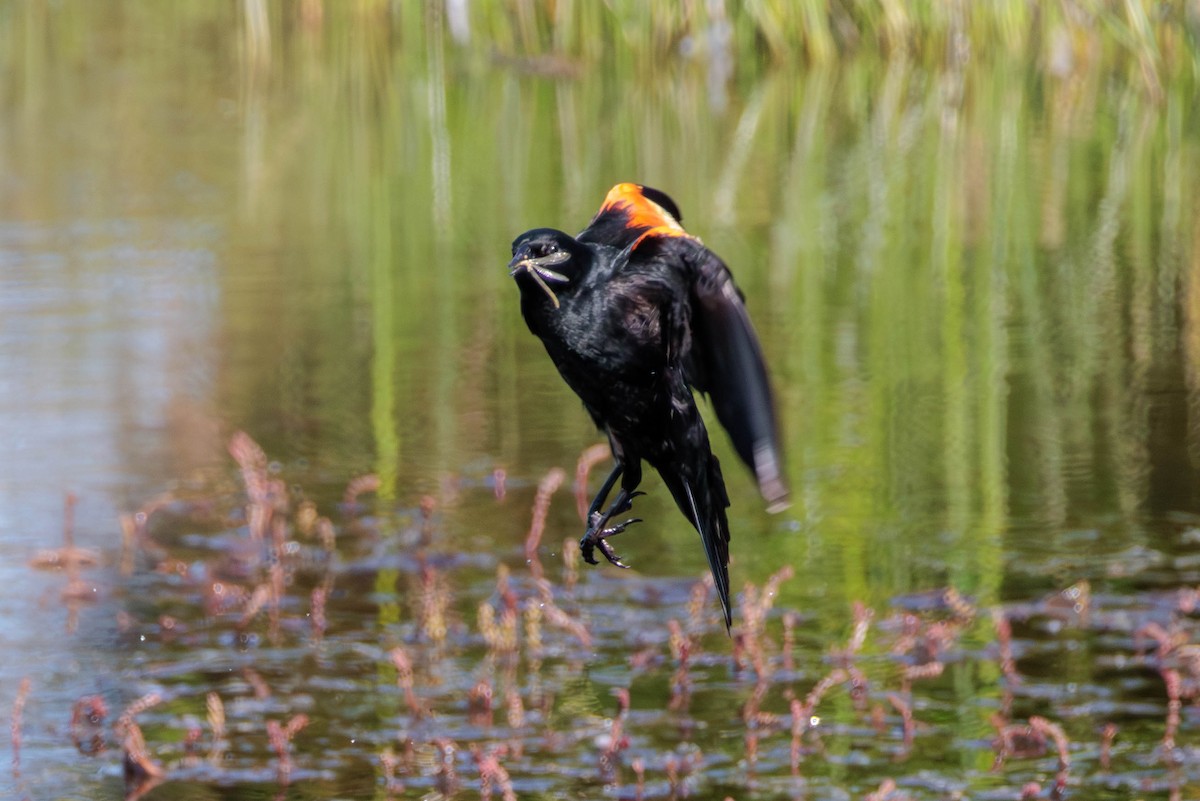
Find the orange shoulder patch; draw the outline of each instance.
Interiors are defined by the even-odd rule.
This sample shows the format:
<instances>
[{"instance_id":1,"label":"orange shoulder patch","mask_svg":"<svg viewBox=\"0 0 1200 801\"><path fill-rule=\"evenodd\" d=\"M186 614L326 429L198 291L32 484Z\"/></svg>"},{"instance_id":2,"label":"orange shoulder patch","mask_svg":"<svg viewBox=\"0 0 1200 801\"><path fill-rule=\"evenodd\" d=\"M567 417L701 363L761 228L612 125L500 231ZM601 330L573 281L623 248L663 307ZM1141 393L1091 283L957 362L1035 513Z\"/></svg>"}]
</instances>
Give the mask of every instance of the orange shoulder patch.
<instances>
[{"instance_id":1,"label":"orange shoulder patch","mask_svg":"<svg viewBox=\"0 0 1200 801\"><path fill-rule=\"evenodd\" d=\"M677 223L674 227L666 226L656 226L644 232L634 241L630 247L630 251L636 250L647 238L660 237L681 237L695 240L696 238L692 236L682 229Z\"/></svg>"},{"instance_id":2,"label":"orange shoulder patch","mask_svg":"<svg viewBox=\"0 0 1200 801\"><path fill-rule=\"evenodd\" d=\"M614 211L626 215L626 228L645 228L649 229L644 236L652 232L656 235L683 236L687 235L682 226L667 210L644 195L641 186L633 183L621 183L613 187L608 193L599 213Z\"/></svg>"}]
</instances>

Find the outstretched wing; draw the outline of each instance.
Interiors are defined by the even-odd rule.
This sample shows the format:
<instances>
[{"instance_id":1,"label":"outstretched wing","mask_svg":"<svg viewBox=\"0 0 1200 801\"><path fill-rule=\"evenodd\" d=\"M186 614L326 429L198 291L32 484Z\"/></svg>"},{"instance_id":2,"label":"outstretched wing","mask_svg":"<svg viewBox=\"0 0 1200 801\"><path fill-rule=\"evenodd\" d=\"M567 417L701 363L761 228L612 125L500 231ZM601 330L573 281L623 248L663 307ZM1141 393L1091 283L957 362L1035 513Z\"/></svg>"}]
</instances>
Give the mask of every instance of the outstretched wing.
<instances>
[{"instance_id":1,"label":"outstretched wing","mask_svg":"<svg viewBox=\"0 0 1200 801\"><path fill-rule=\"evenodd\" d=\"M628 247L647 231L653 229L675 232L679 236L686 236L681 224L682 215L674 201L665 193L655 189L632 183L621 183L613 187L608 193L601 207L588 226L577 238L581 241L606 245L621 249Z\"/></svg>"},{"instance_id":2,"label":"outstretched wing","mask_svg":"<svg viewBox=\"0 0 1200 801\"><path fill-rule=\"evenodd\" d=\"M698 390L709 394L719 421L727 431L740 458L754 471L761 492L771 512L784 509L788 501L775 407L761 348L740 293L725 263L697 240L652 229L633 242L631 256L640 261L651 260L680 271L690 290L690 348L683 354L689 383Z\"/></svg>"}]
</instances>

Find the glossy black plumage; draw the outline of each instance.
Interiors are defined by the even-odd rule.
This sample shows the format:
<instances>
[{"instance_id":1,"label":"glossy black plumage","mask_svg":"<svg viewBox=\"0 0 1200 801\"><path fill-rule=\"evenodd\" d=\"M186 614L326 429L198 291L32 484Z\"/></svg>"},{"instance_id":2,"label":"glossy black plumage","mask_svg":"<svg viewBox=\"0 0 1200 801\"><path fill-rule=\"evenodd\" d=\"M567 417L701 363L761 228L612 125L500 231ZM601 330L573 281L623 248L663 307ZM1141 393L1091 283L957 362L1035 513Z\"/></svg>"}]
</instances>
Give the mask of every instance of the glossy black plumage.
<instances>
[{"instance_id":1,"label":"glossy black plumage","mask_svg":"<svg viewBox=\"0 0 1200 801\"><path fill-rule=\"evenodd\" d=\"M663 192L629 183L615 186L588 227L575 238L555 229L533 229L516 238L510 268L520 289L522 313L531 331L540 338L563 378L579 396L598 427L607 433L616 464L588 512L588 528L580 544L585 558L593 564L596 547L613 563L625 567L606 540L639 519L611 522L630 509L640 483L642 460L656 468L680 509L701 535L727 625L731 625L728 568L730 538L725 510L729 504L719 462L711 451L708 435L691 390L709 393L719 421L726 428L741 459L754 471L764 498L773 511L787 505L775 412L761 350L739 292L725 263L682 228L677 206ZM621 487L614 502L602 513L601 508L618 479Z\"/></svg>"}]
</instances>

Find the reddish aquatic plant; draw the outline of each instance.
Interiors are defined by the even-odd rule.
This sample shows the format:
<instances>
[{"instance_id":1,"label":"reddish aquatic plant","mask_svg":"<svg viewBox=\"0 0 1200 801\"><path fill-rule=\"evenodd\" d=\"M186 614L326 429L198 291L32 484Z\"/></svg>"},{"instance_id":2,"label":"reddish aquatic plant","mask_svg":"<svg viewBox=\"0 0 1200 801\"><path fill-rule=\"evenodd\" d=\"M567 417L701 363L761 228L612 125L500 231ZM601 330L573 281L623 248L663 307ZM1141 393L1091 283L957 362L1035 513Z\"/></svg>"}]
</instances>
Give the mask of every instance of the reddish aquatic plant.
<instances>
[{"instance_id":1,"label":"reddish aquatic plant","mask_svg":"<svg viewBox=\"0 0 1200 801\"><path fill-rule=\"evenodd\" d=\"M152 786L154 781L167 775L165 769L151 757L145 742L144 736L138 724L131 719L121 721L117 727L123 753L123 766L126 785L127 797L141 795L148 784Z\"/></svg>"},{"instance_id":2,"label":"reddish aquatic plant","mask_svg":"<svg viewBox=\"0 0 1200 801\"><path fill-rule=\"evenodd\" d=\"M684 635L682 628L677 620L672 619L667 622L670 633L668 641L672 659L676 662L676 670L671 682L671 697L667 707L673 711L686 711L690 702L691 692L691 682L689 672L689 659L693 646L692 639Z\"/></svg>"},{"instance_id":3,"label":"reddish aquatic plant","mask_svg":"<svg viewBox=\"0 0 1200 801\"><path fill-rule=\"evenodd\" d=\"M455 767L455 756L458 750L457 744L451 739L444 737L440 737L433 740L437 755L436 788L443 797L451 797L457 792L459 783Z\"/></svg>"},{"instance_id":4,"label":"reddish aquatic plant","mask_svg":"<svg viewBox=\"0 0 1200 801\"><path fill-rule=\"evenodd\" d=\"M998 735L992 744L996 754L992 769L998 771L1008 758L1035 758L1047 755L1051 742L1058 759L1058 770L1054 793L1060 793L1065 790L1070 766L1069 743L1061 726L1041 716L1031 716L1025 725L1008 723L1003 717L996 715L991 721Z\"/></svg>"},{"instance_id":5,"label":"reddish aquatic plant","mask_svg":"<svg viewBox=\"0 0 1200 801\"><path fill-rule=\"evenodd\" d=\"M525 711L523 702L520 694L515 688L511 687L506 691L505 701L506 721L510 729L518 729L525 725Z\"/></svg>"},{"instance_id":6,"label":"reddish aquatic plant","mask_svg":"<svg viewBox=\"0 0 1200 801\"><path fill-rule=\"evenodd\" d=\"M381 481L377 474L367 474L353 478L347 485L343 494L343 505L348 508L356 508L358 499L361 494L378 491L381 485Z\"/></svg>"},{"instance_id":7,"label":"reddish aquatic plant","mask_svg":"<svg viewBox=\"0 0 1200 801\"><path fill-rule=\"evenodd\" d=\"M976 607L953 586L946 588L942 594L942 601L950 611L956 623L965 626L974 620L977 614Z\"/></svg>"},{"instance_id":8,"label":"reddish aquatic plant","mask_svg":"<svg viewBox=\"0 0 1200 801\"><path fill-rule=\"evenodd\" d=\"M798 778L800 774L800 766L802 754L802 737L809 724L806 715L804 705L789 688L787 692L789 703L791 740L790 745L790 765L792 776Z\"/></svg>"},{"instance_id":9,"label":"reddish aquatic plant","mask_svg":"<svg viewBox=\"0 0 1200 801\"><path fill-rule=\"evenodd\" d=\"M328 589L324 584L313 588L310 597L310 609L309 616L312 641L314 645L320 644L327 626L326 611L326 605L328 597Z\"/></svg>"},{"instance_id":10,"label":"reddish aquatic plant","mask_svg":"<svg viewBox=\"0 0 1200 801\"><path fill-rule=\"evenodd\" d=\"M578 515L581 521L587 522L587 513L590 503L587 484L589 475L592 468L612 457L608 443L598 443L583 450L577 462L574 481L574 493Z\"/></svg>"},{"instance_id":11,"label":"reddish aquatic plant","mask_svg":"<svg viewBox=\"0 0 1200 801\"><path fill-rule=\"evenodd\" d=\"M482 801L490 801L494 788L499 787L503 801L516 801L517 797L509 774L499 761L501 757L507 754L506 748L502 747L486 751L473 744L471 748L472 757L478 768L480 776L480 789Z\"/></svg>"},{"instance_id":12,"label":"reddish aquatic plant","mask_svg":"<svg viewBox=\"0 0 1200 801\"><path fill-rule=\"evenodd\" d=\"M98 566L100 559L99 552L77 547L74 542L74 521L77 498L73 493L67 492L64 501L63 544L60 548L39 550L28 563L36 569L63 570L67 583L59 595L68 612L67 623L67 633L75 633L78 621L78 615L82 605L96 600L96 587L85 583L81 577L81 569Z\"/></svg>"},{"instance_id":13,"label":"reddish aquatic plant","mask_svg":"<svg viewBox=\"0 0 1200 801\"><path fill-rule=\"evenodd\" d=\"M1160 664L1166 661L1173 651L1188 642L1187 634L1177 628L1169 630L1156 621L1150 621L1138 627L1134 632L1133 636L1135 648L1141 648L1143 641L1149 639L1156 645L1155 658Z\"/></svg>"},{"instance_id":14,"label":"reddish aquatic plant","mask_svg":"<svg viewBox=\"0 0 1200 801\"><path fill-rule=\"evenodd\" d=\"M578 639L582 647L589 648L592 643L592 637L585 623L561 609L554 600L552 588L548 580L539 577L535 582L539 592L537 602L540 608L540 617L544 618L548 623L567 632Z\"/></svg>"},{"instance_id":15,"label":"reddish aquatic plant","mask_svg":"<svg viewBox=\"0 0 1200 801\"><path fill-rule=\"evenodd\" d=\"M336 531L331 520L327 517L321 516L315 523L315 529L319 543L328 556L332 556L336 549Z\"/></svg>"},{"instance_id":16,"label":"reddish aquatic plant","mask_svg":"<svg viewBox=\"0 0 1200 801\"><path fill-rule=\"evenodd\" d=\"M434 514L438 506L438 500L433 495L423 495L419 502L420 526L420 534L419 543L422 548L428 547L432 544L435 527L435 519Z\"/></svg>"},{"instance_id":17,"label":"reddish aquatic plant","mask_svg":"<svg viewBox=\"0 0 1200 801\"><path fill-rule=\"evenodd\" d=\"M134 701L123 711L114 727L122 748L127 797L138 797L166 774L165 769L151 757L141 730L135 720L136 716L161 702L161 696L157 693L149 693Z\"/></svg>"},{"instance_id":18,"label":"reddish aquatic plant","mask_svg":"<svg viewBox=\"0 0 1200 801\"><path fill-rule=\"evenodd\" d=\"M277 777L280 784L285 786L289 784L293 765L291 757L291 742L294 736L309 723L309 717L302 713L293 716L284 726L275 720L267 720L266 727L269 743L277 758Z\"/></svg>"},{"instance_id":19,"label":"reddish aquatic plant","mask_svg":"<svg viewBox=\"0 0 1200 801\"><path fill-rule=\"evenodd\" d=\"M847 682L848 674L845 668L836 667L815 683L802 703L793 690L788 689L785 695L789 702L791 744L790 749L792 776L799 777L802 752L802 736L820 720L815 713L820 702L833 688Z\"/></svg>"},{"instance_id":20,"label":"reddish aquatic plant","mask_svg":"<svg viewBox=\"0 0 1200 801\"><path fill-rule=\"evenodd\" d=\"M783 630L782 649L783 669L791 674L795 669L795 629L800 617L794 612L788 611L783 614L782 620Z\"/></svg>"},{"instance_id":21,"label":"reddish aquatic plant","mask_svg":"<svg viewBox=\"0 0 1200 801\"><path fill-rule=\"evenodd\" d=\"M538 557L537 551L544 532L552 495L560 488L565 478L565 472L559 468L552 468L539 483L533 504L531 525L526 537L524 548L524 556L535 579L540 579L543 574L542 566Z\"/></svg>"},{"instance_id":22,"label":"reddish aquatic plant","mask_svg":"<svg viewBox=\"0 0 1200 801\"><path fill-rule=\"evenodd\" d=\"M269 582L257 585L246 601L241 618L238 623L238 628L246 629L262 609L270 605L272 589Z\"/></svg>"},{"instance_id":23,"label":"reddish aquatic plant","mask_svg":"<svg viewBox=\"0 0 1200 801\"><path fill-rule=\"evenodd\" d=\"M108 706L100 695L88 695L80 698L73 704L69 727L72 742L81 754L94 756L105 750L103 731L103 725L108 715ZM14 734L14 744L16 739Z\"/></svg>"},{"instance_id":24,"label":"reddish aquatic plant","mask_svg":"<svg viewBox=\"0 0 1200 801\"><path fill-rule=\"evenodd\" d=\"M714 587L714 581L710 573L705 573L702 578L692 585L688 605L688 629L693 634L700 634L705 628L705 617L710 608L708 602L710 593Z\"/></svg>"},{"instance_id":25,"label":"reddish aquatic plant","mask_svg":"<svg viewBox=\"0 0 1200 801\"><path fill-rule=\"evenodd\" d=\"M20 776L20 753L22 741L23 712L31 687L30 677L24 677L19 684L17 694L13 704L13 709L10 724L10 733L12 745L12 766L14 776Z\"/></svg>"},{"instance_id":26,"label":"reddish aquatic plant","mask_svg":"<svg viewBox=\"0 0 1200 801\"><path fill-rule=\"evenodd\" d=\"M865 673L854 664L850 664L845 668L847 676L848 691L855 708L860 712L865 712L868 704L870 687L870 682Z\"/></svg>"},{"instance_id":27,"label":"reddish aquatic plant","mask_svg":"<svg viewBox=\"0 0 1200 801\"><path fill-rule=\"evenodd\" d=\"M997 638L998 652L1001 671L1010 689L1021 683L1021 678L1017 671L1012 646L1012 628L1009 620L1002 610L994 609L992 615L993 623Z\"/></svg>"},{"instance_id":28,"label":"reddish aquatic plant","mask_svg":"<svg viewBox=\"0 0 1200 801\"><path fill-rule=\"evenodd\" d=\"M493 690L491 684L486 679L481 679L467 693L468 720L472 725L490 727L493 725Z\"/></svg>"},{"instance_id":29,"label":"reddish aquatic plant","mask_svg":"<svg viewBox=\"0 0 1200 801\"><path fill-rule=\"evenodd\" d=\"M1058 761L1058 768L1054 785L1051 791L1051 799L1060 799L1065 797L1070 767L1069 742L1064 731L1060 725L1040 716L1031 716L1029 722L1031 727L1050 739L1054 743Z\"/></svg>"},{"instance_id":30,"label":"reddish aquatic plant","mask_svg":"<svg viewBox=\"0 0 1200 801\"><path fill-rule=\"evenodd\" d=\"M563 587L568 592L573 592L578 581L579 573L580 550L576 539L569 537L564 540L562 545L563 571Z\"/></svg>"},{"instance_id":31,"label":"reddish aquatic plant","mask_svg":"<svg viewBox=\"0 0 1200 801\"><path fill-rule=\"evenodd\" d=\"M406 703L413 719L418 720L426 717L427 711L417 698L414 686L414 672L412 662L407 653L402 647L396 646L388 653L391 661L397 672L397 685L403 691Z\"/></svg>"},{"instance_id":32,"label":"reddish aquatic plant","mask_svg":"<svg viewBox=\"0 0 1200 801\"><path fill-rule=\"evenodd\" d=\"M259 444L244 431L237 431L232 436L228 444L228 451L242 471L243 484L252 502L259 503L265 502L269 494L268 489L269 476L267 470L267 458L265 452Z\"/></svg>"},{"instance_id":33,"label":"reddish aquatic plant","mask_svg":"<svg viewBox=\"0 0 1200 801\"><path fill-rule=\"evenodd\" d=\"M493 494L497 502L502 502L506 499L507 471L502 467L496 466L492 473Z\"/></svg>"},{"instance_id":34,"label":"reddish aquatic plant","mask_svg":"<svg viewBox=\"0 0 1200 801\"><path fill-rule=\"evenodd\" d=\"M1099 762L1102 770L1107 771L1111 770L1111 762L1112 746L1118 732L1118 728L1115 724L1110 722L1103 727L1101 734L1101 744Z\"/></svg>"},{"instance_id":35,"label":"reddish aquatic plant","mask_svg":"<svg viewBox=\"0 0 1200 801\"><path fill-rule=\"evenodd\" d=\"M420 581L416 603L416 618L418 631L436 645L444 642L448 633L451 593L448 581L444 574L422 560L420 571Z\"/></svg>"},{"instance_id":36,"label":"reddish aquatic plant","mask_svg":"<svg viewBox=\"0 0 1200 801\"><path fill-rule=\"evenodd\" d=\"M383 775L385 792L389 797L399 793L405 792L406 788L403 782L396 776L399 765L399 761L391 747L385 747L379 754L380 765Z\"/></svg>"},{"instance_id":37,"label":"reddish aquatic plant","mask_svg":"<svg viewBox=\"0 0 1200 801\"><path fill-rule=\"evenodd\" d=\"M538 598L527 598L524 610L525 634L525 643L527 652L535 659L541 656L543 648L542 630L543 604Z\"/></svg>"},{"instance_id":38,"label":"reddish aquatic plant","mask_svg":"<svg viewBox=\"0 0 1200 801\"><path fill-rule=\"evenodd\" d=\"M100 553L94 550L76 547L74 541L74 527L75 509L78 503L77 495L67 492L64 498L63 546L58 548L38 550L28 563L36 569L55 570L63 570L67 575L70 583L77 581L80 569L94 567L100 563Z\"/></svg>"},{"instance_id":39,"label":"reddish aquatic plant","mask_svg":"<svg viewBox=\"0 0 1200 801\"><path fill-rule=\"evenodd\" d=\"M271 697L272 693L270 687L260 674L252 668L248 666L242 669L243 677L252 689L254 696L257 700L264 700Z\"/></svg>"},{"instance_id":40,"label":"reddish aquatic plant","mask_svg":"<svg viewBox=\"0 0 1200 801\"><path fill-rule=\"evenodd\" d=\"M811 716L820 702L831 689L845 682L848 674L844 668L834 668L815 684L806 697L805 702L805 708L806 714Z\"/></svg>"},{"instance_id":41,"label":"reddish aquatic plant","mask_svg":"<svg viewBox=\"0 0 1200 801\"><path fill-rule=\"evenodd\" d=\"M686 780L703 766L703 754L698 747L685 753L668 755L664 761L664 767L667 777L671 798L683 797L687 795Z\"/></svg>"},{"instance_id":42,"label":"reddish aquatic plant","mask_svg":"<svg viewBox=\"0 0 1200 801\"><path fill-rule=\"evenodd\" d=\"M128 720L133 718L145 711L161 703L162 699L160 693L153 692L141 696L124 709L120 717L123 720Z\"/></svg>"},{"instance_id":43,"label":"reddish aquatic plant","mask_svg":"<svg viewBox=\"0 0 1200 801\"><path fill-rule=\"evenodd\" d=\"M875 611L860 601L855 601L852 607L852 624L851 633L844 648L832 651L832 655L839 664L846 665L851 664L864 645L873 620L875 615Z\"/></svg>"},{"instance_id":44,"label":"reddish aquatic plant","mask_svg":"<svg viewBox=\"0 0 1200 801\"><path fill-rule=\"evenodd\" d=\"M864 797L864 801L902 801L907 798L907 795L897 792L897 786L895 781L890 778L885 778L880 784L876 790L868 794Z\"/></svg>"},{"instance_id":45,"label":"reddish aquatic plant","mask_svg":"<svg viewBox=\"0 0 1200 801\"><path fill-rule=\"evenodd\" d=\"M1079 581L1060 591L1043 598L1039 605L1042 612L1053 617L1069 620L1073 617L1080 626L1084 627L1088 626L1091 607L1091 591L1090 582L1085 579Z\"/></svg>"},{"instance_id":46,"label":"reddish aquatic plant","mask_svg":"<svg viewBox=\"0 0 1200 801\"><path fill-rule=\"evenodd\" d=\"M185 731L183 745L183 749L185 757L184 764L191 767L199 763L199 754L200 742L203 737L203 728L199 720L190 715L185 717Z\"/></svg>"},{"instance_id":47,"label":"reddish aquatic plant","mask_svg":"<svg viewBox=\"0 0 1200 801\"><path fill-rule=\"evenodd\" d=\"M622 688L613 689L613 695L617 698L618 704L617 714L613 716L605 747L600 756L600 774L607 781L612 781L616 778L617 763L620 753L629 747L630 742L624 731L624 726L630 706L630 694L628 689Z\"/></svg>"},{"instance_id":48,"label":"reddish aquatic plant","mask_svg":"<svg viewBox=\"0 0 1200 801\"><path fill-rule=\"evenodd\" d=\"M631 762L631 767L634 772L636 778L635 793L635 801L641 801L644 799L645 787L645 765L644 760L640 757L635 757Z\"/></svg>"},{"instance_id":49,"label":"reddish aquatic plant","mask_svg":"<svg viewBox=\"0 0 1200 801\"><path fill-rule=\"evenodd\" d=\"M654 610L631 610L629 629L605 628L592 677L584 666L595 638L590 623L617 603L597 585L573 593L579 553L573 537L563 540L562 582L555 582L539 563L552 497L566 477L551 470L539 482L524 543L528 568L496 566L495 592L481 579L466 590L476 602L481 594L478 620L463 621L449 584L497 565L493 554L467 556L407 548L394 558L384 524L365 518L351 524L343 540L346 563L331 559L340 529L309 500L289 507L272 473L252 452L247 468L263 480L266 535L261 550L270 560L231 558L225 549L241 518L233 513L214 549L212 564L196 556L193 536L180 549L153 555L155 571L144 578L170 587L177 597L201 603L209 619L187 618L183 604L137 610L140 622L123 609L118 615L123 640L129 631L175 635L174 649L203 640L210 630L227 643L225 627L247 628L269 609L277 618L270 626L284 639L326 645L301 652L323 669L346 650L345 631L326 632L336 604L345 604L346 593L331 593L343 570L377 570L411 602L384 620L382 635L404 646L390 652L406 730L392 749L375 747L383 792L395 796L416 791L406 776L437 782L428 791L454 795L455 769L471 763L444 734L469 730L482 787L495 798L533 760L552 754L567 764L574 754L583 754L583 767L573 766L578 781L601 777L614 797L681 796L700 761L699 750L686 751L694 737L702 743L713 741L711 714L736 724L731 748L753 790L756 770L783 771L781 753L790 734L790 773L799 779L806 754L824 750L827 740L852 738L862 753L901 761L915 754L915 737L926 725L915 718L927 696L911 691L917 679L938 675L948 665L990 659L999 665L1000 710L995 741L998 770L1007 760L1058 755L1058 775L1029 791L1041 799L1062 797L1068 785L1070 746L1061 728L1043 717L1015 723L1008 712L1012 689L1019 684L1011 621L1043 613L1073 621L1093 604L1086 584L1063 591L1037 605L1006 604L990 610L992 627L978 620L981 611L952 587L894 601L893 610L877 613L863 602L841 621L845 638L840 647L820 653L801 636L802 612L780 602L782 583L793 576L787 567L741 597L743 616L728 646L722 637L709 653L709 637L717 628L709 605L710 575L691 584L689 597L642 577L635 584L654 597L667 624L654 624ZM1179 743L1189 726L1181 708L1196 694L1200 648L1190 644L1192 595L1174 591L1155 602L1151 612L1101 609L1098 624L1132 637L1141 656L1117 652L1106 665L1149 667L1163 679L1167 701L1160 760L1169 766L1187 758ZM182 751L181 765L217 774L255 749L226 747L224 709L216 692L210 694L208 728L184 712L178 736L167 741ZM294 685L271 661L276 651L239 638L243 656L256 661L233 670L238 704L230 707L231 731L263 720L236 675L237 670L259 700L271 693L261 676L271 677L278 697L268 707L289 703L287 694ZM641 693L655 686L670 696L630 717L628 689L619 694L616 717L602 721L595 694L627 659ZM282 720L265 722L282 784L296 780L299 759ZM120 724L122 753L138 776L149 777L160 765L127 721ZM856 712L821 726L818 714L829 693L844 686ZM858 797L903 798L894 782L860 778L848 791ZM94 716L81 698L72 713L71 736L78 749L92 730L85 721ZM1115 726L1107 725L1097 736L1100 770L1110 770ZM431 497L420 501L419 522L425 539L432 538L435 506ZM658 716L646 738L655 745L630 744L635 722ZM213 732L212 767L198 765L207 729ZM129 514L123 526L131 543L145 524ZM1112 637L1101 648L1107 652L1129 650L1127 639ZM646 765L670 785L646 788ZM719 686L717 712L699 690ZM819 795L820 770L802 785ZM660 742L673 735L683 746L661 750ZM1098 758L1086 745L1078 750L1085 762ZM14 737L14 766L19 766L20 732ZM1046 665L1033 658L1028 667L1033 676ZM338 605L336 620L349 620L346 605ZM1021 792L1020 784L1002 789L1010 798ZM805 697L800 684L819 677ZM960 636L973 635L957 654ZM938 723L937 744L948 724Z\"/></svg>"},{"instance_id":50,"label":"reddish aquatic plant","mask_svg":"<svg viewBox=\"0 0 1200 801\"><path fill-rule=\"evenodd\" d=\"M910 702L897 693L888 693L889 702L901 717L903 736L903 748L895 757L897 761L906 758L911 751L914 741L915 723Z\"/></svg>"},{"instance_id":51,"label":"reddish aquatic plant","mask_svg":"<svg viewBox=\"0 0 1200 801\"><path fill-rule=\"evenodd\" d=\"M1164 760L1171 761L1175 760L1176 736L1180 722L1182 703L1182 680L1178 671L1172 668L1165 668L1159 672L1164 682L1168 700L1167 713L1162 742Z\"/></svg>"},{"instance_id":52,"label":"reddish aquatic plant","mask_svg":"<svg viewBox=\"0 0 1200 801\"><path fill-rule=\"evenodd\" d=\"M206 710L207 720L212 738L209 757L211 763L218 764L222 758L227 744L225 739L226 729L226 720L224 706L217 692L209 692L206 697Z\"/></svg>"}]
</instances>

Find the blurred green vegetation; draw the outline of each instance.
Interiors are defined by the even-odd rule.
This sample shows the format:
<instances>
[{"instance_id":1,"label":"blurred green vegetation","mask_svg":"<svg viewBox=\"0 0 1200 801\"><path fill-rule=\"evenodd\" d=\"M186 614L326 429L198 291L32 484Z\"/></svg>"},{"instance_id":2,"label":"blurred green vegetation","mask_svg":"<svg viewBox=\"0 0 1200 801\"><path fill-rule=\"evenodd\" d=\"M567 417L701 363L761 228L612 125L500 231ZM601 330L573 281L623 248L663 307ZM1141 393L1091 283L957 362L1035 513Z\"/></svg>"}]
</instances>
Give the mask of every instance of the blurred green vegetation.
<instances>
[{"instance_id":1,"label":"blurred green vegetation","mask_svg":"<svg viewBox=\"0 0 1200 801\"><path fill-rule=\"evenodd\" d=\"M1200 109L1196 102L1200 2L928 0L612 2L264 2L63 2L0 4L0 221L11 242L52 243L70 281L96 266L89 253L170 241L213 254L218 321L210 352L178 354L205 375L211 360L214 427L186 418L166 432L182 451L223 453L224 432L241 427L333 501L349 475L379 473L382 515L436 495L449 550L489 549L513 563L528 525L532 483L600 438L521 320L505 265L512 236L533 225L582 229L611 184L632 179L665 189L678 201L688 226L732 265L762 336L783 412L794 503L787 515L767 517L744 470L730 467L735 585L762 581L784 563L796 567L781 604L810 612L813 650L845 641L853 601L878 607L906 592L953 584L985 608L1003 597L1027 599L1078 580L1127 581L1121 555L1180 549L1168 516L1196 512L1200 494ZM637 512L649 521L621 551L636 568L661 575L697 575L706 569L693 533L652 480ZM958 701L998 692L991 661L951 666ZM381 625L409 613L397 600L398 570L374 576ZM580 530L565 492L552 505L546 550ZM956 704L960 737L988 739L987 704ZM1081 646L1054 668L1079 683L1103 670ZM510 477L506 504L478 487L498 466ZM992 643L991 620L981 614L967 640ZM1078 529L1101 531L1081 549ZM717 434L727 465L736 458Z\"/></svg>"},{"instance_id":2,"label":"blurred green vegetation","mask_svg":"<svg viewBox=\"0 0 1200 801\"><path fill-rule=\"evenodd\" d=\"M1072 525L1117 525L1116 549L1157 535L1145 516L1196 505L1200 426L1195 422L1200 221L1196 88L1198 3L1077 0L1032 5L1022 0L613 3L202 2L92 4L70 2L9 5L0 10L1 150L10 175L0 192L4 219L32 224L141 219L149 231L187 221L213 225L220 268L219 413L224 424L249 429L276 455L309 460L338 482L354 470L378 471L386 499L447 492L447 475L483 475L500 463L520 485L599 439L520 319L505 267L510 238L529 226L583 227L610 184L631 179L666 189L681 205L686 223L733 266L761 331L783 408L795 505L783 519L763 515L746 475L733 468L735 576L760 581L782 561L797 565L799 601L837 606L943 583L994 601L1014 559L1063 557L1064 579L1078 562L1059 540ZM639 510L655 522L628 555L658 553L660 571L700 572L699 549L650 547L694 536L658 491ZM498 512L451 500L447 509L463 541L516 545L527 523L523 501ZM554 509L554 531L574 534L578 525L565 502ZM103 228L66 245L84 249L103 244Z\"/></svg>"}]
</instances>

